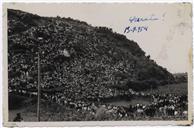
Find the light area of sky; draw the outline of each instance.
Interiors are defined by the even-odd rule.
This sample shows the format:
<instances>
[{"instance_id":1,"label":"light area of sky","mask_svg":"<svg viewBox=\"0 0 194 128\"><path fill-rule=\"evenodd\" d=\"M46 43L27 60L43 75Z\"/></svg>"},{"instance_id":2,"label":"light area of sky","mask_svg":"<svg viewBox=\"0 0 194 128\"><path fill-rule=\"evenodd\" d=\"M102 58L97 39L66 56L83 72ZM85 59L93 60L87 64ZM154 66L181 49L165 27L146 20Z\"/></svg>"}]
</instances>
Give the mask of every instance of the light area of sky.
<instances>
[{"instance_id":1,"label":"light area of sky","mask_svg":"<svg viewBox=\"0 0 194 128\"><path fill-rule=\"evenodd\" d=\"M94 26L105 26L113 29L113 31L126 35L127 39L134 40L146 53L146 55L150 55L153 60L158 64L164 67L169 71L173 73L184 72L188 72L189 60L189 51L192 45L192 9L190 4L181 4L183 3L175 4L133 4L129 3L121 4L86 4L66 4L20 4L16 4L9 4L7 8L17 9L21 10L42 16L50 16L54 17L58 16L63 17L69 17L83 21ZM148 30L140 33L124 33L124 29L128 26L148 26ZM133 16L146 18L152 16L150 15L154 15L160 20L152 21L147 21L139 23L130 23L128 19Z\"/></svg>"}]
</instances>

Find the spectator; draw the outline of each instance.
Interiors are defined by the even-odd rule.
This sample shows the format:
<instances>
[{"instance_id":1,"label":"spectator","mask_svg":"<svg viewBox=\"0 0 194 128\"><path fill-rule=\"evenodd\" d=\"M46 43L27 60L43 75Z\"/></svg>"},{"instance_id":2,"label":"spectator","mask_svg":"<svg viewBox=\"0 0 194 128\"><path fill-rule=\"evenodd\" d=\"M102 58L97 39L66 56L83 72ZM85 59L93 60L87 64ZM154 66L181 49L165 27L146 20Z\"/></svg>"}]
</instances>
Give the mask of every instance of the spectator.
<instances>
[{"instance_id":1,"label":"spectator","mask_svg":"<svg viewBox=\"0 0 194 128\"><path fill-rule=\"evenodd\" d=\"M21 113L17 113L17 114L13 121L15 122L19 122L23 121L23 118L21 117Z\"/></svg>"}]
</instances>

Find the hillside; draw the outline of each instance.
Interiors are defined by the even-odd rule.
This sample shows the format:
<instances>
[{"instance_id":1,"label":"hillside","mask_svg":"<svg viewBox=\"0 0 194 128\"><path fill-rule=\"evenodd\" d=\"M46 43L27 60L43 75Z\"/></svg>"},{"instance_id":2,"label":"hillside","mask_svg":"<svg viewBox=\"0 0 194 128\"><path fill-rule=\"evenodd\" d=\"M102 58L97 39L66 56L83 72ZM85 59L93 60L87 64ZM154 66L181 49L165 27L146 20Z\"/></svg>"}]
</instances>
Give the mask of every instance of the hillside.
<instances>
[{"instance_id":1,"label":"hillside","mask_svg":"<svg viewBox=\"0 0 194 128\"><path fill-rule=\"evenodd\" d=\"M153 88L164 84L172 83L174 79L173 75L164 68L156 64L149 56L145 56L145 52L140 48L136 42L128 39L123 35L113 32L111 29L103 27L94 27L84 22L69 18L53 17L40 17L40 16L17 10L8 9L8 60L9 88L14 89L19 89L36 90L38 77L37 76L38 73L37 68L37 57L39 52L40 57L41 87L43 91L48 92L58 91L63 93L67 99L82 100L100 98L104 98L121 95L131 89L138 91Z\"/></svg>"}]
</instances>

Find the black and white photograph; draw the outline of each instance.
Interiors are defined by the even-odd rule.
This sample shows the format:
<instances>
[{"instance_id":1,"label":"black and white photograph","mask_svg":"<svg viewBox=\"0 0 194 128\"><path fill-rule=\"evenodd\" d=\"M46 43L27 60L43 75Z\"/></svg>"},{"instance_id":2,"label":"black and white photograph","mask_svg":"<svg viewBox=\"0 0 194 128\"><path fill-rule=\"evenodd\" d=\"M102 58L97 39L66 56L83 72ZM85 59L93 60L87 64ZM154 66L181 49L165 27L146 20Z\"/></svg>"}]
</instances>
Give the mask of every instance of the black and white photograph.
<instances>
[{"instance_id":1,"label":"black and white photograph","mask_svg":"<svg viewBox=\"0 0 194 128\"><path fill-rule=\"evenodd\" d=\"M163 121L186 122L185 125L191 124L192 106L191 107L192 90L191 86L192 82L192 8L190 3L156 4L110 3L14 3L4 4L4 28L3 32L4 36L4 68L5 72L4 81L4 121L8 123L37 122L64 122L115 121Z\"/></svg>"}]
</instances>

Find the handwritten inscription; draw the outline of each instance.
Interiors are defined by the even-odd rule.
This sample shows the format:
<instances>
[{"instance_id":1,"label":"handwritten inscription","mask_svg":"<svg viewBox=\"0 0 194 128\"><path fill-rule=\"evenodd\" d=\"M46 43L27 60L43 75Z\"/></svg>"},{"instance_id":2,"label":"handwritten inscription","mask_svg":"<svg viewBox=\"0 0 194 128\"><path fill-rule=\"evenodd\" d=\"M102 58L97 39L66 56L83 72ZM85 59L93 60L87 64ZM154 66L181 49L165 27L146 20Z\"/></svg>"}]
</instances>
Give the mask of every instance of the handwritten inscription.
<instances>
[{"instance_id":1,"label":"handwritten inscription","mask_svg":"<svg viewBox=\"0 0 194 128\"><path fill-rule=\"evenodd\" d=\"M129 18L129 22L131 23L140 22L151 21L155 21L160 19L158 18L153 14L151 16L145 17L138 17L134 16Z\"/></svg>"},{"instance_id":2,"label":"handwritten inscription","mask_svg":"<svg viewBox=\"0 0 194 128\"><path fill-rule=\"evenodd\" d=\"M124 33L134 32L132 33L136 32L139 33L143 31L148 31L148 26L129 26L125 28Z\"/></svg>"},{"instance_id":3,"label":"handwritten inscription","mask_svg":"<svg viewBox=\"0 0 194 128\"><path fill-rule=\"evenodd\" d=\"M130 24L137 23L135 24L142 22L147 22L145 21L150 22L151 22L159 20L160 19L153 14L147 17L141 17L133 16L128 19L128 20ZM126 26L124 30L124 33L138 33L148 31L149 27L150 26L146 26L142 25L144 26L134 25L136 26L132 25L128 25L130 26Z\"/></svg>"}]
</instances>

